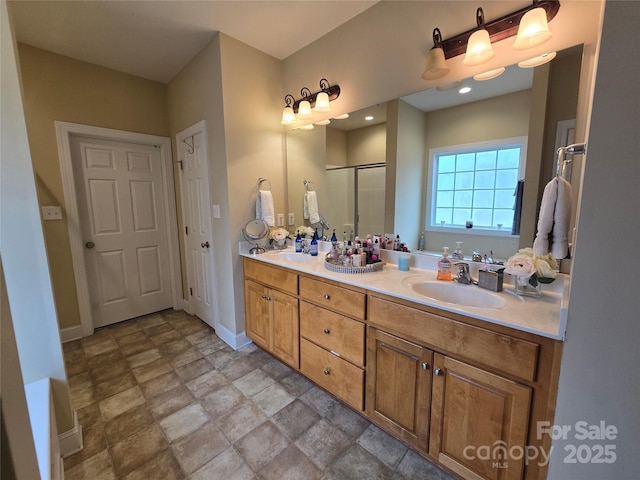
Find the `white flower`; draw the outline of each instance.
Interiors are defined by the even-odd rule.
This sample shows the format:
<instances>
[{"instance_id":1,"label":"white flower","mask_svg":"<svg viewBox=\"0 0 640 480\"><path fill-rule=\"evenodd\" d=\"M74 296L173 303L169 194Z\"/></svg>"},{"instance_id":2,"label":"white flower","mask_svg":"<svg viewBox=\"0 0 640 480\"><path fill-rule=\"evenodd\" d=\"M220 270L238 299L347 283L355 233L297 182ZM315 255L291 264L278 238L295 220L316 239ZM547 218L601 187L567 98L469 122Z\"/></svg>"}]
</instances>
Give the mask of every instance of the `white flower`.
<instances>
[{"instance_id":1,"label":"white flower","mask_svg":"<svg viewBox=\"0 0 640 480\"><path fill-rule=\"evenodd\" d=\"M289 232L285 229L281 228L277 228L271 232L271 238L276 241L281 241L285 239L289 236Z\"/></svg>"},{"instance_id":2,"label":"white flower","mask_svg":"<svg viewBox=\"0 0 640 480\"><path fill-rule=\"evenodd\" d=\"M534 263L533 258L523 254L516 254L508 259L507 264L505 268L505 272L509 274L521 277L529 277L536 273L536 268Z\"/></svg>"},{"instance_id":3,"label":"white flower","mask_svg":"<svg viewBox=\"0 0 640 480\"><path fill-rule=\"evenodd\" d=\"M300 234L299 235L304 238L305 237L312 237L314 233L314 229L311 229L313 228L302 225L296 229L296 235Z\"/></svg>"}]
</instances>

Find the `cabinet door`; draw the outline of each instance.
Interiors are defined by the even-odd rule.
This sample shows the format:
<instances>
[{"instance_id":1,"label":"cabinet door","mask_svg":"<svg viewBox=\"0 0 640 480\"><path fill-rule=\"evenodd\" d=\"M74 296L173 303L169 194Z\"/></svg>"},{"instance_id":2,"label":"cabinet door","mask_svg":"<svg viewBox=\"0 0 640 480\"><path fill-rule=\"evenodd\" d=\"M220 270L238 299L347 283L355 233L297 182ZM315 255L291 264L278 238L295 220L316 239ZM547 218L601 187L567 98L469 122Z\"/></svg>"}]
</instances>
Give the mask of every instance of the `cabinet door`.
<instances>
[{"instance_id":1,"label":"cabinet door","mask_svg":"<svg viewBox=\"0 0 640 480\"><path fill-rule=\"evenodd\" d=\"M367 413L376 422L419 450L426 452L428 443L431 384L432 379L431 368L433 352L423 347L411 343L373 328L369 328L367 364Z\"/></svg>"},{"instance_id":2,"label":"cabinet door","mask_svg":"<svg viewBox=\"0 0 640 480\"><path fill-rule=\"evenodd\" d=\"M268 289L261 285L249 280L245 280L245 316L246 322L245 329L248 337L252 339L255 343L266 350L270 350L270 330Z\"/></svg>"},{"instance_id":3,"label":"cabinet door","mask_svg":"<svg viewBox=\"0 0 640 480\"><path fill-rule=\"evenodd\" d=\"M522 479L525 461L516 454L509 458L508 451L515 446L524 448L526 444L531 393L530 388L483 370L436 353L434 360L434 371L430 445L429 452L443 465L465 478L482 479Z\"/></svg>"},{"instance_id":4,"label":"cabinet door","mask_svg":"<svg viewBox=\"0 0 640 480\"><path fill-rule=\"evenodd\" d=\"M269 297L272 310L272 345L271 350L273 354L291 366L297 369L299 368L299 325L298 302L298 298L273 290L269 290L268 297Z\"/></svg>"}]
</instances>

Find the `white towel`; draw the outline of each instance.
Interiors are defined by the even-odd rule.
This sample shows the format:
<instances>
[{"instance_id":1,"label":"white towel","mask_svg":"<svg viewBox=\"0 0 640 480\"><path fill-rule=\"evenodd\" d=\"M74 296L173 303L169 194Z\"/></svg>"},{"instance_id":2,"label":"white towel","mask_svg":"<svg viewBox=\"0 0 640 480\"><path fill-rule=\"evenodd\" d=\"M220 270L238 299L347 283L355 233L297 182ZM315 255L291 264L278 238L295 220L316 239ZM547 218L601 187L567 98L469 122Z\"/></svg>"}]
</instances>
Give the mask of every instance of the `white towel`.
<instances>
[{"instance_id":1,"label":"white towel","mask_svg":"<svg viewBox=\"0 0 640 480\"><path fill-rule=\"evenodd\" d=\"M558 194L558 178L553 178L544 188L539 214L536 237L533 244L533 250L536 255L545 255L549 253L550 249L550 236L553 230L555 206L556 206Z\"/></svg>"},{"instance_id":2,"label":"white towel","mask_svg":"<svg viewBox=\"0 0 640 480\"><path fill-rule=\"evenodd\" d=\"M568 236L571 218L572 200L571 184L561 177L555 177L545 187L540 208L536 237L533 244L534 253L538 255L545 255L550 253L555 260L565 258L568 252Z\"/></svg>"},{"instance_id":3,"label":"white towel","mask_svg":"<svg viewBox=\"0 0 640 480\"><path fill-rule=\"evenodd\" d=\"M566 257L568 252L568 237L571 218L572 202L572 193L570 183L565 179L561 177L558 180L557 199L554 214L554 222L552 234L551 249L551 254L554 259L562 259Z\"/></svg>"},{"instance_id":4,"label":"white towel","mask_svg":"<svg viewBox=\"0 0 640 480\"><path fill-rule=\"evenodd\" d=\"M258 193L256 203L256 218L264 220L267 224L267 225L271 227L275 226L275 222L274 205L272 196L271 191L265 190L259 190Z\"/></svg>"},{"instance_id":5,"label":"white towel","mask_svg":"<svg viewBox=\"0 0 640 480\"><path fill-rule=\"evenodd\" d=\"M318 209L317 198L315 191L306 191L304 198L304 218L309 220L311 224L320 223L320 217Z\"/></svg>"}]
</instances>

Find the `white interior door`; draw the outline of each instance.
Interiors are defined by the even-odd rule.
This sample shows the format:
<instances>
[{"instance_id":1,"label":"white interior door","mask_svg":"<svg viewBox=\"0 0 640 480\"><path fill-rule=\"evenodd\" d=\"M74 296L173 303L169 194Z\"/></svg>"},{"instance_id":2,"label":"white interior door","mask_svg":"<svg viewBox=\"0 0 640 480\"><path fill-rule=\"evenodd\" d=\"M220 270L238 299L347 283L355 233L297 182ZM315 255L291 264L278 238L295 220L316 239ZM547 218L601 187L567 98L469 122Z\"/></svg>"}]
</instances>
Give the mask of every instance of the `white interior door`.
<instances>
[{"instance_id":1,"label":"white interior door","mask_svg":"<svg viewBox=\"0 0 640 480\"><path fill-rule=\"evenodd\" d=\"M172 297L161 159L157 147L72 135L70 147L76 178L79 217L84 240L89 292L94 326L99 327L172 307Z\"/></svg>"},{"instance_id":2,"label":"white interior door","mask_svg":"<svg viewBox=\"0 0 640 480\"><path fill-rule=\"evenodd\" d=\"M189 306L191 313L197 316L215 329L213 290L213 243L212 209L210 198L208 163L208 151L203 121L177 134L178 157L180 162L180 179L184 227L185 249L188 282Z\"/></svg>"}]
</instances>

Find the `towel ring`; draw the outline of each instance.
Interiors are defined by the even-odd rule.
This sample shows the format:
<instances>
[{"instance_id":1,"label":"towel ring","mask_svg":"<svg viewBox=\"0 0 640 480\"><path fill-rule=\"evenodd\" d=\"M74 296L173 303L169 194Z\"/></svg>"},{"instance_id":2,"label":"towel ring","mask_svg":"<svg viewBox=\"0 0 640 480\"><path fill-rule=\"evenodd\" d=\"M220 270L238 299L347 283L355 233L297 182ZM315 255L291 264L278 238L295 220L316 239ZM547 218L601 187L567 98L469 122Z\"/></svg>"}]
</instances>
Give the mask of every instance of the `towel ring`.
<instances>
[{"instance_id":1,"label":"towel ring","mask_svg":"<svg viewBox=\"0 0 640 480\"><path fill-rule=\"evenodd\" d=\"M269 184L269 191L273 190L272 189L272 186L270 181L264 177L259 177L256 187L257 190L260 191L260 187L261 183L266 182Z\"/></svg>"},{"instance_id":2,"label":"towel ring","mask_svg":"<svg viewBox=\"0 0 640 480\"><path fill-rule=\"evenodd\" d=\"M313 185L314 190L315 190L315 186L314 182L306 180L304 180L303 183L304 183L305 191L308 192L309 190L309 185Z\"/></svg>"}]
</instances>

